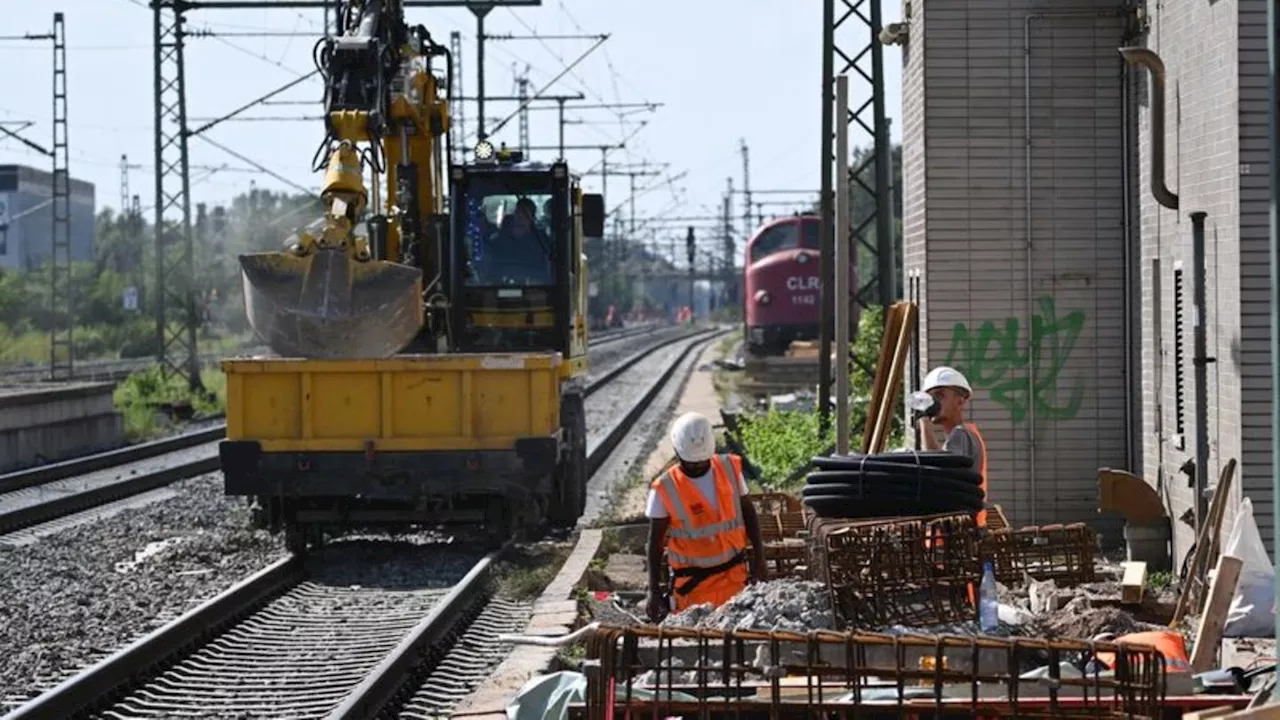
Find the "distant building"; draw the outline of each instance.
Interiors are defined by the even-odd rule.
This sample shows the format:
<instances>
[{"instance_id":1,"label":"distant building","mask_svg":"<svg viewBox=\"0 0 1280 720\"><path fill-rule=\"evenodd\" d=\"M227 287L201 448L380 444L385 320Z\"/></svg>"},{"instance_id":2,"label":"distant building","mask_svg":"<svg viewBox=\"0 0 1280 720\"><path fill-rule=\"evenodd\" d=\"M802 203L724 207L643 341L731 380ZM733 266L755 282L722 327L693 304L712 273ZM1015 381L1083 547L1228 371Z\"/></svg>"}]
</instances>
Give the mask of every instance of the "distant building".
<instances>
[{"instance_id":1,"label":"distant building","mask_svg":"<svg viewBox=\"0 0 1280 720\"><path fill-rule=\"evenodd\" d=\"M52 244L52 174L48 171L21 165L0 165L0 225L8 225L7 232L0 233L0 268L36 269L50 257ZM70 182L70 230L72 261L91 261L94 256L95 232L95 189L92 183L72 178Z\"/></svg>"}]
</instances>

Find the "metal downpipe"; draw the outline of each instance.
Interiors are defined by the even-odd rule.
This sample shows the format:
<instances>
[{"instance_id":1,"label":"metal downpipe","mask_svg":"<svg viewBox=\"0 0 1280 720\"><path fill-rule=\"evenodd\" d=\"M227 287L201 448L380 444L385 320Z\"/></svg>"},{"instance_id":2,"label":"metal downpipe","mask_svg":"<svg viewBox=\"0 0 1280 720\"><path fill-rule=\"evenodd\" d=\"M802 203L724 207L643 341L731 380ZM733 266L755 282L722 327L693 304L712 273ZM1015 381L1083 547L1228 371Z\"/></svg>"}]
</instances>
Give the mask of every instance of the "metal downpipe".
<instances>
[{"instance_id":1,"label":"metal downpipe","mask_svg":"<svg viewBox=\"0 0 1280 720\"><path fill-rule=\"evenodd\" d=\"M1195 511L1198 530L1206 519L1206 503L1205 492L1208 485L1209 445L1207 393L1207 365L1216 361L1207 355L1206 318L1205 224L1208 213L1197 211L1190 213L1193 231L1192 263L1193 267L1193 359L1195 388L1194 392L1196 463L1195 492Z\"/></svg>"},{"instance_id":2,"label":"metal downpipe","mask_svg":"<svg viewBox=\"0 0 1280 720\"><path fill-rule=\"evenodd\" d=\"M1151 75L1151 190L1154 197L1160 205L1173 210L1179 209L1179 196L1170 191L1165 181L1165 69L1162 61L1156 53L1150 49L1138 47L1119 47L1119 52L1126 62L1147 68Z\"/></svg>"},{"instance_id":3,"label":"metal downpipe","mask_svg":"<svg viewBox=\"0 0 1280 720\"><path fill-rule=\"evenodd\" d=\"M1268 85L1269 193L1269 261L1270 293L1270 355L1272 386L1271 393L1272 429L1271 456L1272 466L1272 516L1273 538L1280 538L1280 513L1276 513L1274 506L1275 498L1280 497L1280 434L1273 429L1280 426L1280 382L1275 381L1280 375L1280 297L1276 296L1280 284L1280 209L1277 204L1280 197L1280 119L1277 115L1277 104L1280 100L1277 84L1280 67L1277 44L1277 25L1280 21L1280 13L1277 9L1275 0L1271 0L1267 5L1267 39L1269 74ZM1276 597L1280 597L1280 571L1275 574ZM1280 555L1273 547L1272 554L1276 566L1280 568ZM1276 635L1280 638L1280 613L1276 613ZM1280 682L1280 663L1276 670L1277 682Z\"/></svg>"}]
</instances>

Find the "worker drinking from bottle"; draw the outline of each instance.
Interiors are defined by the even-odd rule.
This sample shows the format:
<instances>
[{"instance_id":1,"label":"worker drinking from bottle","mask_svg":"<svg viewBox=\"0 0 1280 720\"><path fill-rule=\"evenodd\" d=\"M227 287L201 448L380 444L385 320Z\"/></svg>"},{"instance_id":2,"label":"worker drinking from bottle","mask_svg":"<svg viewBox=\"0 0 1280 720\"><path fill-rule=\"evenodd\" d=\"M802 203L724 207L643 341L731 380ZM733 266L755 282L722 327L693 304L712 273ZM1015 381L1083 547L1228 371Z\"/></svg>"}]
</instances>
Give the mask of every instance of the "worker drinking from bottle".
<instances>
[{"instance_id":1,"label":"worker drinking from bottle","mask_svg":"<svg viewBox=\"0 0 1280 720\"><path fill-rule=\"evenodd\" d=\"M716 453L712 422L702 414L690 412L676 419L670 430L670 438L679 462L652 482L645 514L651 520L648 541L648 617L658 623L669 612L678 612L697 604L721 605L742 590L748 582L748 544L755 579L764 579L763 547L757 514L748 499L741 456ZM660 585L664 551L672 579L665 595Z\"/></svg>"},{"instance_id":2,"label":"worker drinking from bottle","mask_svg":"<svg viewBox=\"0 0 1280 720\"><path fill-rule=\"evenodd\" d=\"M973 467L980 475L984 504L987 498L987 456L985 442L975 423L965 421L965 408L972 394L971 387L963 374L951 367L939 366L928 372L921 390L934 398L934 406L919 420L925 449L930 450L941 449L933 427L941 428L945 438L941 446L944 451L965 455L973 459ZM987 511L983 509L977 514L976 523L979 528L986 528Z\"/></svg>"}]
</instances>

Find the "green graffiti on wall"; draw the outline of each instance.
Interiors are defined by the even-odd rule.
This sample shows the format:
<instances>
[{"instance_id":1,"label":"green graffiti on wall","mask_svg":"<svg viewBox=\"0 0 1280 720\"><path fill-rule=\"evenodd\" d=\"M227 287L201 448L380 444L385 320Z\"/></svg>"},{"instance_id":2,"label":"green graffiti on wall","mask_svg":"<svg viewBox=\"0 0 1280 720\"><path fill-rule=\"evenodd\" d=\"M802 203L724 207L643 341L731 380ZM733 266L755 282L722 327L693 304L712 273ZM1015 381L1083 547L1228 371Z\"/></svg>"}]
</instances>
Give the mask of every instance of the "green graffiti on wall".
<instances>
[{"instance_id":1,"label":"green graffiti on wall","mask_svg":"<svg viewBox=\"0 0 1280 720\"><path fill-rule=\"evenodd\" d=\"M1059 318L1054 298L1045 295L1038 300L1038 312L1032 316L1029 343L1023 339L1019 319L1011 316L999 324L987 320L973 330L961 322L955 325L945 363L962 371L975 389L988 389L992 400L1008 410L1015 425L1022 422L1033 402L1037 417L1058 421L1075 418L1083 401L1084 387L1077 381L1069 388L1062 388L1061 375L1069 360L1085 321L1084 312L1073 311ZM1029 371L1031 358L1035 358L1034 381L1029 385L1025 371Z\"/></svg>"}]
</instances>

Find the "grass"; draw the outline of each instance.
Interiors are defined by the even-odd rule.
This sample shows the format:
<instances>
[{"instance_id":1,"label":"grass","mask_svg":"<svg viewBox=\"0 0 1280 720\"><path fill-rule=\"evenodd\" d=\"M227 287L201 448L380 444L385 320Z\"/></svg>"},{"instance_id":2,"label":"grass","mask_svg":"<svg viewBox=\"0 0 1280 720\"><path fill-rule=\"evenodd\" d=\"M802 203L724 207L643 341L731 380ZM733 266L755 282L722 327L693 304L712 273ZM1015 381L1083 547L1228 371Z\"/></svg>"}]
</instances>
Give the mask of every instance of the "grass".
<instances>
[{"instance_id":1,"label":"grass","mask_svg":"<svg viewBox=\"0 0 1280 720\"><path fill-rule=\"evenodd\" d=\"M161 435L174 426L177 417L189 408L195 416L215 415L225 411L226 381L221 369L203 369L200 377L207 393L203 394L191 390L185 378L174 376L165 379L158 366L152 366L132 374L117 386L114 395L115 407L123 416L126 439L132 442L144 441Z\"/></svg>"},{"instance_id":2,"label":"grass","mask_svg":"<svg viewBox=\"0 0 1280 720\"><path fill-rule=\"evenodd\" d=\"M142 321L121 326L79 325L72 329L72 337L75 349L75 361L112 360L127 357L143 357L154 356L154 322ZM25 328L14 329L0 324L0 366L44 365L49 363L50 336L48 331ZM197 342L199 354L232 354L252 342L252 334L227 334L223 335L202 335Z\"/></svg>"},{"instance_id":3,"label":"grass","mask_svg":"<svg viewBox=\"0 0 1280 720\"><path fill-rule=\"evenodd\" d=\"M621 516L621 512L630 494L638 487L647 484L648 480L642 476L642 469L633 465L624 478L612 485L606 505L594 521L589 526L596 529L621 524L625 520L632 519Z\"/></svg>"},{"instance_id":4,"label":"grass","mask_svg":"<svg viewBox=\"0 0 1280 720\"><path fill-rule=\"evenodd\" d=\"M1172 573L1165 571L1150 572L1147 579L1147 587L1149 591L1157 592L1174 585L1174 577Z\"/></svg>"},{"instance_id":5,"label":"grass","mask_svg":"<svg viewBox=\"0 0 1280 720\"><path fill-rule=\"evenodd\" d=\"M509 552L500 565L499 570L500 582L499 593L516 601L531 602L536 600L556 576L570 553L572 542L545 542L527 546L518 546Z\"/></svg>"}]
</instances>

